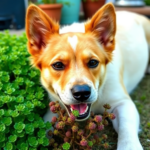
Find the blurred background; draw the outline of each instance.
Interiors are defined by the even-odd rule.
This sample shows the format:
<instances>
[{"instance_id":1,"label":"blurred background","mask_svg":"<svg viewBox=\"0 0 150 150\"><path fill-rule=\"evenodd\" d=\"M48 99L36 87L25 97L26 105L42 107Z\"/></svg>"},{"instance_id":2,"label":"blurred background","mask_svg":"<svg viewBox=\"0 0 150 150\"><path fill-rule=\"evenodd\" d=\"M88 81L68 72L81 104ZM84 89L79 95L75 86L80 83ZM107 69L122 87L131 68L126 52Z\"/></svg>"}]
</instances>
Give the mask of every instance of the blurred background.
<instances>
[{"instance_id":1,"label":"blurred background","mask_svg":"<svg viewBox=\"0 0 150 150\"><path fill-rule=\"evenodd\" d=\"M52 18L57 21L62 25L72 24L72 23L76 22L80 22L84 21L89 18L101 7L106 3L111 2L114 4L116 10L119 11L125 10L134 12L145 15L145 16L150 17L150 0L14 0L12 4L12 0L0 0L0 30L2 31L8 29L12 30L10 31L15 31L24 30L25 26L25 16L27 7L31 4L31 3L36 5L42 9L44 11Z\"/></svg>"}]
</instances>

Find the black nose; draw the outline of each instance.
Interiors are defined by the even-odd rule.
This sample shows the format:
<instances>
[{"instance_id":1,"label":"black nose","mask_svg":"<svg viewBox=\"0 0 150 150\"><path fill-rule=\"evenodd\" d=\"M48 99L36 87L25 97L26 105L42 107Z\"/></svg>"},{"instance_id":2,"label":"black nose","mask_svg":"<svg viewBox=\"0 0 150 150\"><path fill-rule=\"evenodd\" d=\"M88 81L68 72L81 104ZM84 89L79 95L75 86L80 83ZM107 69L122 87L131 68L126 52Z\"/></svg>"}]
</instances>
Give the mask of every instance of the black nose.
<instances>
[{"instance_id":1,"label":"black nose","mask_svg":"<svg viewBox=\"0 0 150 150\"><path fill-rule=\"evenodd\" d=\"M87 85L75 85L71 90L73 97L77 100L82 102L86 100L90 97L91 92L91 88Z\"/></svg>"}]
</instances>

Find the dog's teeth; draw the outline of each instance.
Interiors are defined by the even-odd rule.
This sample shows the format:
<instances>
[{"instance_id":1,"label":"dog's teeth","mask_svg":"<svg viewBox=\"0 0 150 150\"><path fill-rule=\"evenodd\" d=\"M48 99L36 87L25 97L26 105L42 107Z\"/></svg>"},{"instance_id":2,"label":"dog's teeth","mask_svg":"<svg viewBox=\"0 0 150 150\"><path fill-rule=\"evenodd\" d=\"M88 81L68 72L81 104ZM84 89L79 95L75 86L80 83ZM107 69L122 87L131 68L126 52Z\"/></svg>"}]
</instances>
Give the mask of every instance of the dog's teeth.
<instances>
[{"instance_id":1,"label":"dog's teeth","mask_svg":"<svg viewBox=\"0 0 150 150\"><path fill-rule=\"evenodd\" d=\"M88 107L87 105L85 112L85 114L88 110Z\"/></svg>"},{"instance_id":2,"label":"dog's teeth","mask_svg":"<svg viewBox=\"0 0 150 150\"><path fill-rule=\"evenodd\" d=\"M71 109L70 107L71 111L73 111L72 107Z\"/></svg>"}]
</instances>

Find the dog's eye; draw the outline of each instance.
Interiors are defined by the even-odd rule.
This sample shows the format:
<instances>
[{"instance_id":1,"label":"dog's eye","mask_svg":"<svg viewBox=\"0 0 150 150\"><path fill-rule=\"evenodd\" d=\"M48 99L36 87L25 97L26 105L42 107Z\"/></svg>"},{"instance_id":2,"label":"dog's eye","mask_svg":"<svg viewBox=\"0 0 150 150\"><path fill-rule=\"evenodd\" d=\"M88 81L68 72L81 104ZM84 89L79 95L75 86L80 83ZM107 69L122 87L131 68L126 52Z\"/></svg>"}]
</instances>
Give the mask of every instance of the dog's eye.
<instances>
[{"instance_id":1,"label":"dog's eye","mask_svg":"<svg viewBox=\"0 0 150 150\"><path fill-rule=\"evenodd\" d=\"M57 62L53 64L52 63L52 67L56 70L64 70L65 66L62 62Z\"/></svg>"},{"instance_id":2,"label":"dog's eye","mask_svg":"<svg viewBox=\"0 0 150 150\"><path fill-rule=\"evenodd\" d=\"M89 61L87 65L88 65L89 68L96 68L98 66L99 62L96 60L93 59Z\"/></svg>"}]
</instances>

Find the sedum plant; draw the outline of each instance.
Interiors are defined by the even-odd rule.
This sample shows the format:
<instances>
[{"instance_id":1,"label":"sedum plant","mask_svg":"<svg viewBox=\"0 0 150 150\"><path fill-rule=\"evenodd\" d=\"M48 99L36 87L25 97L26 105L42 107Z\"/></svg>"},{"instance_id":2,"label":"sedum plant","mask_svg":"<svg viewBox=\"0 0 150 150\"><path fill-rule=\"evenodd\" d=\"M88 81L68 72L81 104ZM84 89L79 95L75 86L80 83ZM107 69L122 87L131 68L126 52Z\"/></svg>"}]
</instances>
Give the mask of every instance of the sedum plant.
<instances>
[{"instance_id":1,"label":"sedum plant","mask_svg":"<svg viewBox=\"0 0 150 150\"><path fill-rule=\"evenodd\" d=\"M73 110L69 117L67 113L64 109L63 110L58 102L50 102L49 104L51 112L56 113L58 117L54 116L51 121L53 128L53 130L49 130L48 134L50 137L50 144L51 148L49 149L58 150L70 150L68 149L75 150L92 150L93 146L98 145L102 148L107 149L110 147L108 142L107 141L107 135L102 133L101 131L105 129L103 128L108 125L107 117L108 118L112 120L115 119L115 115L113 113L109 113L107 110L111 108L109 104L106 104L103 106L105 110L103 114L103 116L99 115L94 115L92 112L90 117L88 120L81 124L79 123L74 120L78 117L79 113L77 110ZM97 134L99 132L102 134Z\"/></svg>"},{"instance_id":2,"label":"sedum plant","mask_svg":"<svg viewBox=\"0 0 150 150\"><path fill-rule=\"evenodd\" d=\"M19 37L15 35L11 36L7 30L5 33L0 33L0 149L9 150L16 150L14 149L23 150L33 150L37 149L46 150L48 145L49 145L49 141L46 137L46 130L51 128L51 124L49 122L45 123L44 122L41 116L45 113L46 107L48 104L47 95L44 91L40 84L39 79L39 71L37 70L31 69L28 58L30 57L27 51L26 44L27 40L25 34Z\"/></svg>"},{"instance_id":3,"label":"sedum plant","mask_svg":"<svg viewBox=\"0 0 150 150\"><path fill-rule=\"evenodd\" d=\"M38 3L41 4L53 4L57 3L56 0L38 0Z\"/></svg>"}]
</instances>

